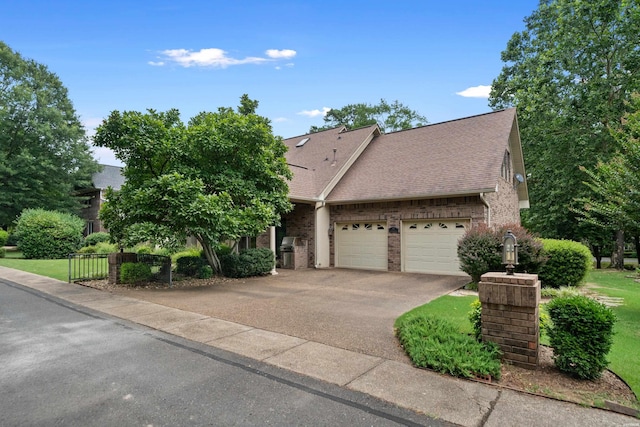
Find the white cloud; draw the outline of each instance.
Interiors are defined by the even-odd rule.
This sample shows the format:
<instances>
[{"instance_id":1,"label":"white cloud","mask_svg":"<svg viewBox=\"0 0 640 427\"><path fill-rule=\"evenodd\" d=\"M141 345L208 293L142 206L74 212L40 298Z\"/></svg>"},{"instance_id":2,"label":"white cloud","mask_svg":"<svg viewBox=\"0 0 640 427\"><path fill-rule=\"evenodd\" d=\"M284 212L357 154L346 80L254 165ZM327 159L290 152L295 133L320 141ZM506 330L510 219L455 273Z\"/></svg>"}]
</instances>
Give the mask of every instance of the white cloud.
<instances>
[{"instance_id":1,"label":"white cloud","mask_svg":"<svg viewBox=\"0 0 640 427\"><path fill-rule=\"evenodd\" d=\"M470 87L460 92L456 92L457 95L465 97L478 98L488 98L491 90L491 86L483 85L478 85L480 86Z\"/></svg>"},{"instance_id":2,"label":"white cloud","mask_svg":"<svg viewBox=\"0 0 640 427\"><path fill-rule=\"evenodd\" d=\"M201 67L226 68L233 65L252 64L258 64L276 60L293 58L296 54L296 50L286 49L280 50L274 49L270 49L265 52L267 57L257 57L251 56L240 59L228 56L228 52L218 48L205 48L198 51L183 49L168 49L160 52L159 61L149 61L148 64L154 66L165 66L168 62L174 63L186 68L191 67Z\"/></svg>"},{"instance_id":3,"label":"white cloud","mask_svg":"<svg viewBox=\"0 0 640 427\"><path fill-rule=\"evenodd\" d=\"M194 66L221 68L225 68L232 65L251 64L262 63L268 60L266 58L254 57L247 57L243 59L238 59L227 56L227 52L221 49L215 48L206 48L199 51L193 51L185 49L173 49L165 50L160 52L166 60L174 62L181 66L188 68Z\"/></svg>"},{"instance_id":4,"label":"white cloud","mask_svg":"<svg viewBox=\"0 0 640 427\"><path fill-rule=\"evenodd\" d=\"M296 114L303 115L308 117L312 117L325 116L330 109L331 108L325 107L323 107L322 110L314 109L316 110L304 110L300 112Z\"/></svg>"},{"instance_id":5,"label":"white cloud","mask_svg":"<svg viewBox=\"0 0 640 427\"><path fill-rule=\"evenodd\" d=\"M286 122L290 120L284 117L278 117L274 119L273 118L273 122L277 123Z\"/></svg>"},{"instance_id":6,"label":"white cloud","mask_svg":"<svg viewBox=\"0 0 640 427\"><path fill-rule=\"evenodd\" d=\"M268 49L265 53L269 58L276 59L280 59L284 58L287 59L295 57L297 53L295 50L287 49L278 50L276 49Z\"/></svg>"}]
</instances>

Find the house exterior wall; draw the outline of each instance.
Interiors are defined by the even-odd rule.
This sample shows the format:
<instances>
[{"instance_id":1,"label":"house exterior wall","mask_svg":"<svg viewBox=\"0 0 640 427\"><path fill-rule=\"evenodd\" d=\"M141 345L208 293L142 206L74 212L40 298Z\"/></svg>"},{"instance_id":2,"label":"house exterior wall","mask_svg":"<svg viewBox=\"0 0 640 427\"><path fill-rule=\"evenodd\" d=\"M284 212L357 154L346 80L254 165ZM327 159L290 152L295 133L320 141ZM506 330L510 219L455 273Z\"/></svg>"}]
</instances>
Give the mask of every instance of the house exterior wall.
<instances>
[{"instance_id":1,"label":"house exterior wall","mask_svg":"<svg viewBox=\"0 0 640 427\"><path fill-rule=\"evenodd\" d=\"M498 191L493 193L486 193L485 197L490 207L491 211L490 216L490 226L498 226L513 223L520 224L520 213L517 189L509 182L499 177L498 182Z\"/></svg>"},{"instance_id":2,"label":"house exterior wall","mask_svg":"<svg viewBox=\"0 0 640 427\"><path fill-rule=\"evenodd\" d=\"M96 189L95 191L88 193L82 195L85 197L89 197L84 208L81 210L80 215L87 223L92 223L91 233L107 231L103 226L101 222L98 218L99 212L101 205L101 190ZM85 229L85 234L90 234L88 229Z\"/></svg>"},{"instance_id":3,"label":"house exterior wall","mask_svg":"<svg viewBox=\"0 0 640 427\"><path fill-rule=\"evenodd\" d=\"M331 223L359 221L385 222L388 229L396 226L398 233L388 233L388 271L401 271L401 242L400 237L401 221L413 219L470 219L473 227L487 221L487 209L478 195L469 197L462 197L391 202L342 205L331 206ZM331 266L335 266L335 230L330 237L330 252Z\"/></svg>"}]
</instances>

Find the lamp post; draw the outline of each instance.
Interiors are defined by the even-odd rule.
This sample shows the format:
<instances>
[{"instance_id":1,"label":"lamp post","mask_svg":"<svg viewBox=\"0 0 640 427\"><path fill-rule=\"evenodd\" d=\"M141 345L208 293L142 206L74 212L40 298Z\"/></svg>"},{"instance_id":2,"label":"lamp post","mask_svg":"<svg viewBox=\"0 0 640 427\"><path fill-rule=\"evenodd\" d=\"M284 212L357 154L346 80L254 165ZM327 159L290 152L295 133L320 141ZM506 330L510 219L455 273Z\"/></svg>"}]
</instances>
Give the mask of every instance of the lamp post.
<instances>
[{"instance_id":1,"label":"lamp post","mask_svg":"<svg viewBox=\"0 0 640 427\"><path fill-rule=\"evenodd\" d=\"M506 266L507 275L514 275L514 271L515 267L518 263L518 247L517 240L515 236L509 229L505 235L503 239L503 262Z\"/></svg>"}]
</instances>

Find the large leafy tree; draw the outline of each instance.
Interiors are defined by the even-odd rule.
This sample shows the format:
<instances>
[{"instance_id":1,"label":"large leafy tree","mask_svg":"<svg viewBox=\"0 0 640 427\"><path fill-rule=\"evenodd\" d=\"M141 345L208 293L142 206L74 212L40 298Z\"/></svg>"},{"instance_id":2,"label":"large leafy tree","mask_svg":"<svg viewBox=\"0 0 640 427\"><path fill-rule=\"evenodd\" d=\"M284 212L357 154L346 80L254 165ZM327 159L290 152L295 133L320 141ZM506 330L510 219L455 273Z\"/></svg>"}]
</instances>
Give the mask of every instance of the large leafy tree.
<instances>
[{"instance_id":1,"label":"large leafy tree","mask_svg":"<svg viewBox=\"0 0 640 427\"><path fill-rule=\"evenodd\" d=\"M593 191L582 184L584 177L579 166L591 169L600 161L608 161L620 145L608 130L619 123L627 111L630 95L640 87L640 31L640 3L636 0L543 0L536 11L525 19L526 29L513 35L502 54L502 59L505 64L499 76L494 80L490 97L490 105L497 109L514 106L518 107L518 115L525 160L530 177L528 181L532 208L523 213L523 221L527 227L547 237L578 239L588 237L589 233L576 218L576 197L587 196Z\"/></svg>"},{"instance_id":2,"label":"large leafy tree","mask_svg":"<svg viewBox=\"0 0 640 427\"><path fill-rule=\"evenodd\" d=\"M46 66L25 58L0 41L0 183L0 227L8 227L25 208L39 208L72 212L80 208L79 199L73 196L74 189L91 186L91 174L99 169L93 158L81 124L68 97L67 90L56 75L48 70Z\"/></svg>"},{"instance_id":3,"label":"large leafy tree","mask_svg":"<svg viewBox=\"0 0 640 427\"><path fill-rule=\"evenodd\" d=\"M627 115L619 129L612 130L612 135L619 143L621 148L608 162L600 162L591 170L582 167L587 176L586 186L591 190L591 194L578 200L580 204L578 212L587 223L594 225L602 230L616 233L617 246L613 262L618 268L624 268L624 255L622 250L624 243L624 231L637 237L640 233L640 95L635 95L630 104L635 111ZM636 249L638 246L636 237Z\"/></svg>"},{"instance_id":4,"label":"large leafy tree","mask_svg":"<svg viewBox=\"0 0 640 427\"><path fill-rule=\"evenodd\" d=\"M244 99L237 112L230 108L220 108L216 113L204 112L194 117L185 125L181 120L177 110L162 112L113 112L96 131L95 145L111 148L125 165L123 173L127 180L119 192L107 192L107 200L100 215L114 237L122 243L133 243L137 240L148 239L157 240L195 235L214 271L220 272L220 265L216 250L218 243L248 235L256 235L279 222L281 214L290 210L287 180L292 178L284 157L286 147L279 138L274 136L267 120L253 113L258 103L249 104Z\"/></svg>"},{"instance_id":5,"label":"large leafy tree","mask_svg":"<svg viewBox=\"0 0 640 427\"><path fill-rule=\"evenodd\" d=\"M425 117L396 100L392 103L388 103L385 99L381 99L380 103L375 105L364 103L350 104L338 109L332 109L328 111L324 118L325 125L320 127L312 126L310 132L316 132L337 127L341 125L347 126L350 129L377 124L382 132L391 132L399 130L408 129L428 123Z\"/></svg>"}]
</instances>

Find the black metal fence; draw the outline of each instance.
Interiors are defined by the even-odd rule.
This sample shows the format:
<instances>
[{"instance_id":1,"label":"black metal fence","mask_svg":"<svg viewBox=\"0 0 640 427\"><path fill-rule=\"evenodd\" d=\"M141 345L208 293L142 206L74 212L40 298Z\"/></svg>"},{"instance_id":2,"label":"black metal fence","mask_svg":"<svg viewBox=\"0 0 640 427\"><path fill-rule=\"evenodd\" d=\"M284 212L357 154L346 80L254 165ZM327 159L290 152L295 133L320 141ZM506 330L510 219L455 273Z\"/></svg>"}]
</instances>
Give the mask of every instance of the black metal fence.
<instances>
[{"instance_id":1,"label":"black metal fence","mask_svg":"<svg viewBox=\"0 0 640 427\"><path fill-rule=\"evenodd\" d=\"M108 254L79 254L75 253L68 256L69 262L69 282L106 279L109 273L108 258Z\"/></svg>"},{"instance_id":2,"label":"black metal fence","mask_svg":"<svg viewBox=\"0 0 640 427\"><path fill-rule=\"evenodd\" d=\"M171 286L172 284L172 266L170 257L166 256L147 254L137 254L137 262L148 264L151 268L152 276L152 280L167 283Z\"/></svg>"}]
</instances>

